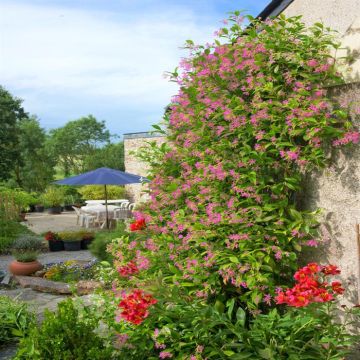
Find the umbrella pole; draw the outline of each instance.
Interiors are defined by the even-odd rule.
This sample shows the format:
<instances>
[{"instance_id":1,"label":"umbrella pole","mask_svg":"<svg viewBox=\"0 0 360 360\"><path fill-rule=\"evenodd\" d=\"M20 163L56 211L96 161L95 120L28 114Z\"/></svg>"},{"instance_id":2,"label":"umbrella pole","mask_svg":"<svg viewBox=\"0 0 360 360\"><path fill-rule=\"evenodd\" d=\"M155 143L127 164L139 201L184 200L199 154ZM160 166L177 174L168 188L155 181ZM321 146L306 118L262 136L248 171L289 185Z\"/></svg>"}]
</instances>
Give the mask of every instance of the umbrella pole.
<instances>
[{"instance_id":1,"label":"umbrella pole","mask_svg":"<svg viewBox=\"0 0 360 360\"><path fill-rule=\"evenodd\" d=\"M108 209L108 205L107 201L108 201L107 189L106 185L104 185L105 189L105 198L106 214L106 228L109 229L109 224Z\"/></svg>"}]
</instances>

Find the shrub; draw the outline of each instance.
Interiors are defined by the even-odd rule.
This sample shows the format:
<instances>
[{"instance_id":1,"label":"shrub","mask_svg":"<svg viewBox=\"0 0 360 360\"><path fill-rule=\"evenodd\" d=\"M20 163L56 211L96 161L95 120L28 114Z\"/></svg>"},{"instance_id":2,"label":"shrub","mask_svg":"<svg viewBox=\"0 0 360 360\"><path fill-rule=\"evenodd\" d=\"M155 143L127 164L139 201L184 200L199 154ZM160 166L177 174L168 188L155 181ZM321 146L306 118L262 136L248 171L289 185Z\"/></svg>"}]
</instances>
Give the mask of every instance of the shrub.
<instances>
[{"instance_id":1,"label":"shrub","mask_svg":"<svg viewBox=\"0 0 360 360\"><path fill-rule=\"evenodd\" d=\"M286 312L278 321L271 309L280 306L273 300L282 295L277 290L290 284L302 247L317 247L317 213L300 210L294 198L305 173L329 165L329 148L359 142L360 136L350 121L347 110L326 94L325 87L342 82L330 53L338 47L329 31L319 23L307 29L298 16L287 19L283 16L265 23L250 18L253 26L242 29L240 13L233 13L228 27L220 29L221 40L205 46L196 46L189 40L190 57L182 61L182 73L175 71L171 78L182 86L164 116L168 143L142 154L154 164L150 172L150 201L141 213L136 213L136 221L131 227L132 233L114 241L112 248L118 277L119 303L128 296L122 289L148 291L158 302L150 308L145 321L136 327L121 320L118 333L129 335L129 342L124 347L125 358L150 358L157 352L161 358L193 359L208 358L243 358L243 350L249 359L282 357L281 348L274 350L277 345L267 343L271 330L267 330L267 339L256 340L273 319L282 329L271 341L285 348L286 336L296 333L284 354L295 359L321 358L320 350L323 345L328 358L340 359L343 350L335 332L326 332L329 337L313 336L324 344L317 349L312 348L310 333L327 323L318 301L328 301L333 294L328 292L325 284L312 289L314 278L308 278L307 286L297 284L285 292L284 302L298 307L304 294L311 295L307 302L316 302L314 313L309 307L309 324L301 322L306 313L299 312L299 318L287 317ZM296 357L296 339L306 351ZM264 320L256 323L258 314L264 314ZM162 342L155 336L158 332L166 339ZM209 347L201 352L196 350L199 345ZM309 326L302 339L301 328ZM247 335L251 346L247 348ZM294 328L284 331L286 326Z\"/></svg>"},{"instance_id":2,"label":"shrub","mask_svg":"<svg viewBox=\"0 0 360 360\"><path fill-rule=\"evenodd\" d=\"M87 185L82 187L77 191L83 196L81 197L85 200L101 200L105 199L105 193L104 186L100 185ZM124 186L110 185L108 185L107 188L108 199L120 199L127 198L127 194Z\"/></svg>"},{"instance_id":3,"label":"shrub","mask_svg":"<svg viewBox=\"0 0 360 360\"><path fill-rule=\"evenodd\" d=\"M124 222L118 222L116 229L111 231L97 232L94 239L89 246L90 252L100 260L102 261L106 261L113 262L113 257L110 252L107 251L108 246L110 245L113 239L118 238L124 235L126 226Z\"/></svg>"},{"instance_id":4,"label":"shrub","mask_svg":"<svg viewBox=\"0 0 360 360\"><path fill-rule=\"evenodd\" d=\"M82 234L77 231L64 231L58 233L59 238L63 241L81 241L82 239Z\"/></svg>"},{"instance_id":5,"label":"shrub","mask_svg":"<svg viewBox=\"0 0 360 360\"><path fill-rule=\"evenodd\" d=\"M38 253L43 247L42 240L39 236L24 234L16 238L11 247L12 253L16 260L22 262L27 262L36 261Z\"/></svg>"},{"instance_id":6,"label":"shrub","mask_svg":"<svg viewBox=\"0 0 360 360\"><path fill-rule=\"evenodd\" d=\"M96 333L99 323L97 316L93 313L89 307L84 307L81 312L76 308L72 300L70 299L59 303L57 312L53 313L47 310L45 312L45 317L41 326L33 326L26 337L21 340L18 351L14 359L19 360L29 359L34 360L52 359L57 360L86 360L90 359L99 360L112 359L112 349L106 345L103 339Z\"/></svg>"},{"instance_id":7,"label":"shrub","mask_svg":"<svg viewBox=\"0 0 360 360\"><path fill-rule=\"evenodd\" d=\"M27 234L23 234L17 237L12 245L12 250L15 251L21 252L22 251L37 251L41 250L42 246L42 240L39 236Z\"/></svg>"},{"instance_id":8,"label":"shrub","mask_svg":"<svg viewBox=\"0 0 360 360\"><path fill-rule=\"evenodd\" d=\"M47 188L44 194L42 194L40 198L42 203L46 207L58 207L62 205L64 201L65 193L64 195L64 190L60 187L56 187L52 186L52 187Z\"/></svg>"},{"instance_id":9,"label":"shrub","mask_svg":"<svg viewBox=\"0 0 360 360\"><path fill-rule=\"evenodd\" d=\"M22 234L33 234L27 227L23 225L16 221L14 221L3 219L2 219L0 215L0 253L8 252L10 249L13 243L16 238L17 237Z\"/></svg>"},{"instance_id":10,"label":"shrub","mask_svg":"<svg viewBox=\"0 0 360 360\"><path fill-rule=\"evenodd\" d=\"M5 296L0 296L0 345L14 340L25 335L29 328L34 322L34 316L28 311L25 303L16 300Z\"/></svg>"}]
</instances>

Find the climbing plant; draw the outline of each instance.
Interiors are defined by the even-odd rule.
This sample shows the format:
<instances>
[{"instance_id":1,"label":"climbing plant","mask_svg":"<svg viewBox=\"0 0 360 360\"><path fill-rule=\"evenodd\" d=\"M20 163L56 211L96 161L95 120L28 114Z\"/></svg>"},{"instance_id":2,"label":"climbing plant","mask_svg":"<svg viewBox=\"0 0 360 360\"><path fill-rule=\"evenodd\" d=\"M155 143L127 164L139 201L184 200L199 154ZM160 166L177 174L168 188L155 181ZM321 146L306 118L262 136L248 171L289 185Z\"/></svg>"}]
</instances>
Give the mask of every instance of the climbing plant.
<instances>
[{"instance_id":1,"label":"climbing plant","mask_svg":"<svg viewBox=\"0 0 360 360\"><path fill-rule=\"evenodd\" d=\"M179 93L174 97L165 118L168 143L145 155L152 161L150 192L151 200L137 216L130 235L116 240L112 245L118 276L114 286L121 288L135 287L130 293L117 293L121 299L117 310L123 351L127 351L128 358L139 356L190 359L230 357L236 359L252 357L233 357L237 352L237 342L245 341L243 335L232 341L236 328L249 326L260 313L265 315L276 305L274 299L292 279L302 247L317 247L316 214L297 209L294 193L299 192L303 175L307 172L328 165L329 148L359 142L359 134L353 127L345 110L327 95L326 87L342 81L331 52L339 46L333 39L331 31L319 23L307 29L299 17L286 18L282 16L262 23L250 17L251 26L244 27L242 14L235 12L217 33L217 38L213 44L198 47L191 41L186 42L191 55L181 61L181 71L177 70L170 75L180 86ZM260 358L273 359L267 349ZM206 343L209 348L203 353L202 347ZM199 332L192 336L193 326ZM290 318L289 325L297 323Z\"/></svg>"}]
</instances>

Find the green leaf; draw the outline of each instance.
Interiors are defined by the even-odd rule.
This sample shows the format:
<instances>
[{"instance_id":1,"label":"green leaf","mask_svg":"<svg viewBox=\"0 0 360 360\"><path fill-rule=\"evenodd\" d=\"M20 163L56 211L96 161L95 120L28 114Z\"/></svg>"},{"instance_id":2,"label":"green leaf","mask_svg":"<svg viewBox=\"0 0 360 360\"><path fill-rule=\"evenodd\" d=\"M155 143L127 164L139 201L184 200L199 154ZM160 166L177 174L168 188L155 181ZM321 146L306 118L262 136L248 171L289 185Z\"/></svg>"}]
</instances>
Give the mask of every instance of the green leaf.
<instances>
[{"instance_id":1,"label":"green leaf","mask_svg":"<svg viewBox=\"0 0 360 360\"><path fill-rule=\"evenodd\" d=\"M232 313L235 303L235 298L231 298L233 299L227 301L228 310L227 313L229 318L231 319Z\"/></svg>"},{"instance_id":2,"label":"green leaf","mask_svg":"<svg viewBox=\"0 0 360 360\"><path fill-rule=\"evenodd\" d=\"M230 357L231 356L235 354L235 352L230 350L227 350L223 351L224 354Z\"/></svg>"},{"instance_id":3,"label":"green leaf","mask_svg":"<svg viewBox=\"0 0 360 360\"><path fill-rule=\"evenodd\" d=\"M237 322L236 324L242 327L246 326L245 325L246 319L246 314L244 310L240 307L237 309L236 316Z\"/></svg>"},{"instance_id":4,"label":"green leaf","mask_svg":"<svg viewBox=\"0 0 360 360\"><path fill-rule=\"evenodd\" d=\"M239 263L239 259L237 257L233 256L229 257L229 260L234 263Z\"/></svg>"},{"instance_id":5,"label":"green leaf","mask_svg":"<svg viewBox=\"0 0 360 360\"><path fill-rule=\"evenodd\" d=\"M273 353L271 349L269 348L264 348L266 349L262 349L258 351L258 352L262 359L266 359L270 360L274 359L273 357Z\"/></svg>"}]
</instances>

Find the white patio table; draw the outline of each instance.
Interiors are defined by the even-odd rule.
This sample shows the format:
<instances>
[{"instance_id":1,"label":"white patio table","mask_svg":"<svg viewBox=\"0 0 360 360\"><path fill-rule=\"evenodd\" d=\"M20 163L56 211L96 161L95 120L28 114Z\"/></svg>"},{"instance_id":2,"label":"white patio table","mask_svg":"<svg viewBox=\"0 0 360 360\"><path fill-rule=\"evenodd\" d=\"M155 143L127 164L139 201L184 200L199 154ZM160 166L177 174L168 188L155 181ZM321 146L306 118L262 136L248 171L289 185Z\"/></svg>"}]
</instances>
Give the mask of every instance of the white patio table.
<instances>
[{"instance_id":1,"label":"white patio table","mask_svg":"<svg viewBox=\"0 0 360 360\"><path fill-rule=\"evenodd\" d=\"M81 210L89 214L94 214L96 217L97 222L101 223L101 228L103 228L106 224L106 206L101 204L93 204L95 205L90 205L81 207ZM113 220L114 216L114 210L119 208L119 206L112 205L108 205L108 218Z\"/></svg>"},{"instance_id":2,"label":"white patio table","mask_svg":"<svg viewBox=\"0 0 360 360\"><path fill-rule=\"evenodd\" d=\"M101 204L105 205L105 200L88 200L84 202L88 205L85 206L101 205ZM129 200L125 199L114 199L112 200L108 200L107 203L110 204L120 204L125 202L129 202Z\"/></svg>"}]
</instances>

